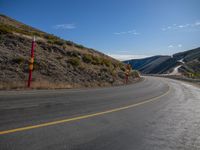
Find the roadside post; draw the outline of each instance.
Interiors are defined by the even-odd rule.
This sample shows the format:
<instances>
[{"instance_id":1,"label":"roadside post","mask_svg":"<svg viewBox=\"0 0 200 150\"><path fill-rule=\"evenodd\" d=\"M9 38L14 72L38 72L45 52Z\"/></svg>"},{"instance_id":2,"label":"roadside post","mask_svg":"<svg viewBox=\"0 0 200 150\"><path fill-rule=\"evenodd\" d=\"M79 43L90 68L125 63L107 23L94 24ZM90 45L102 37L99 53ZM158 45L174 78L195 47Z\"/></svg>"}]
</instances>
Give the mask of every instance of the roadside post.
<instances>
[{"instance_id":1,"label":"roadside post","mask_svg":"<svg viewBox=\"0 0 200 150\"><path fill-rule=\"evenodd\" d=\"M131 65L129 64L126 65L125 76L125 83L128 84L129 77L131 70Z\"/></svg>"},{"instance_id":2,"label":"roadside post","mask_svg":"<svg viewBox=\"0 0 200 150\"><path fill-rule=\"evenodd\" d=\"M31 57L29 61L29 73L28 84L28 88L30 88L32 79L32 75L33 67L34 59L34 55L35 41L35 37L34 35L32 42L31 53Z\"/></svg>"}]
</instances>

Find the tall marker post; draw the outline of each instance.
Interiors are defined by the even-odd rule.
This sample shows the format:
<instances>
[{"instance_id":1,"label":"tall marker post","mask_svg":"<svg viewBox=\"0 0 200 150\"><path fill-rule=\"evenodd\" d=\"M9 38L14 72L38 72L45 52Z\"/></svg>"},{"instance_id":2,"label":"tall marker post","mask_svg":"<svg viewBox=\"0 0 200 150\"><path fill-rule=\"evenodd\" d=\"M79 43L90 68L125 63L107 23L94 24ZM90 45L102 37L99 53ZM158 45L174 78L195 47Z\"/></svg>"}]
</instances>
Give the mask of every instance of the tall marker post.
<instances>
[{"instance_id":1,"label":"tall marker post","mask_svg":"<svg viewBox=\"0 0 200 150\"><path fill-rule=\"evenodd\" d=\"M32 75L33 67L34 59L34 55L35 41L35 37L34 35L32 42L31 53L31 57L29 63L29 73L28 84L28 88L30 88L32 79Z\"/></svg>"},{"instance_id":2,"label":"tall marker post","mask_svg":"<svg viewBox=\"0 0 200 150\"><path fill-rule=\"evenodd\" d=\"M128 84L129 76L131 72L131 64L130 66L129 61L127 65L126 64L125 77L125 83Z\"/></svg>"}]
</instances>

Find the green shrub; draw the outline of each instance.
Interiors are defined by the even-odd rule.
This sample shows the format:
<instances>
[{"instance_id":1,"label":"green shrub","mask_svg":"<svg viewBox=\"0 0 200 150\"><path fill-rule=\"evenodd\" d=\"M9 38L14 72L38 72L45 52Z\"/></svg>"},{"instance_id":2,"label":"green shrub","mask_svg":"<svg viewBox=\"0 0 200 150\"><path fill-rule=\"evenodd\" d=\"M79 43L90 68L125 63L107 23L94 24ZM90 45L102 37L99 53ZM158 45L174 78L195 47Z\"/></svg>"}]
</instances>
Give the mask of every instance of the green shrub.
<instances>
[{"instance_id":1,"label":"green shrub","mask_svg":"<svg viewBox=\"0 0 200 150\"><path fill-rule=\"evenodd\" d=\"M59 38L52 35L45 35L44 37L46 38L48 43L51 44L55 44L61 46L63 46L65 43L65 41Z\"/></svg>"},{"instance_id":2,"label":"green shrub","mask_svg":"<svg viewBox=\"0 0 200 150\"><path fill-rule=\"evenodd\" d=\"M97 65L101 64L101 60L100 57L94 56L92 56L93 62L92 60L92 64Z\"/></svg>"},{"instance_id":3,"label":"green shrub","mask_svg":"<svg viewBox=\"0 0 200 150\"><path fill-rule=\"evenodd\" d=\"M45 38L48 40L56 40L57 38L52 34L45 34L44 37Z\"/></svg>"},{"instance_id":4,"label":"green shrub","mask_svg":"<svg viewBox=\"0 0 200 150\"><path fill-rule=\"evenodd\" d=\"M4 34L11 33L13 32L7 28L1 27L0 25L0 34Z\"/></svg>"},{"instance_id":5,"label":"green shrub","mask_svg":"<svg viewBox=\"0 0 200 150\"><path fill-rule=\"evenodd\" d=\"M54 44L61 46L64 45L65 42L62 40L56 40L55 39Z\"/></svg>"},{"instance_id":6,"label":"green shrub","mask_svg":"<svg viewBox=\"0 0 200 150\"><path fill-rule=\"evenodd\" d=\"M140 77L140 73L136 70L134 70L131 72L131 76L136 77L134 78L139 78Z\"/></svg>"},{"instance_id":7,"label":"green shrub","mask_svg":"<svg viewBox=\"0 0 200 150\"><path fill-rule=\"evenodd\" d=\"M43 37L43 34L35 31L34 30L31 34L33 35L31 36Z\"/></svg>"},{"instance_id":8,"label":"green shrub","mask_svg":"<svg viewBox=\"0 0 200 150\"><path fill-rule=\"evenodd\" d=\"M43 37L43 33L38 32L33 30L32 28L25 25L23 25L19 28L17 28L14 26L1 23L0 24L0 32L1 34L12 33L14 32L22 34L31 36L35 35L36 36Z\"/></svg>"},{"instance_id":9,"label":"green shrub","mask_svg":"<svg viewBox=\"0 0 200 150\"><path fill-rule=\"evenodd\" d=\"M63 46L66 42L62 39L53 35L54 34L46 34L45 33L44 38L46 38L48 43L51 44L55 44L61 46Z\"/></svg>"},{"instance_id":10,"label":"green shrub","mask_svg":"<svg viewBox=\"0 0 200 150\"><path fill-rule=\"evenodd\" d=\"M70 46L74 46L74 43L71 41L65 41L65 45L66 44Z\"/></svg>"},{"instance_id":11,"label":"green shrub","mask_svg":"<svg viewBox=\"0 0 200 150\"><path fill-rule=\"evenodd\" d=\"M63 59L65 57L61 56L57 56L56 59L59 60Z\"/></svg>"},{"instance_id":12,"label":"green shrub","mask_svg":"<svg viewBox=\"0 0 200 150\"><path fill-rule=\"evenodd\" d=\"M67 55L71 57L79 57L81 54L79 52L75 51L67 51L66 54Z\"/></svg>"},{"instance_id":13,"label":"green shrub","mask_svg":"<svg viewBox=\"0 0 200 150\"><path fill-rule=\"evenodd\" d=\"M33 66L33 70L39 70L40 66L40 62L41 63L38 59L34 58Z\"/></svg>"},{"instance_id":14,"label":"green shrub","mask_svg":"<svg viewBox=\"0 0 200 150\"><path fill-rule=\"evenodd\" d=\"M76 44L75 46L78 48L82 49L86 48L82 45Z\"/></svg>"},{"instance_id":15,"label":"green shrub","mask_svg":"<svg viewBox=\"0 0 200 150\"><path fill-rule=\"evenodd\" d=\"M67 62L71 64L73 66L79 66L81 63L79 59L77 58L70 58Z\"/></svg>"},{"instance_id":16,"label":"green shrub","mask_svg":"<svg viewBox=\"0 0 200 150\"><path fill-rule=\"evenodd\" d=\"M119 68L123 71L127 70L125 68L125 67L124 68L123 66Z\"/></svg>"},{"instance_id":17,"label":"green shrub","mask_svg":"<svg viewBox=\"0 0 200 150\"><path fill-rule=\"evenodd\" d=\"M102 60L102 64L108 67L112 66L111 65L111 61L108 59L103 58Z\"/></svg>"},{"instance_id":18,"label":"green shrub","mask_svg":"<svg viewBox=\"0 0 200 150\"><path fill-rule=\"evenodd\" d=\"M20 64L24 63L25 59L24 61L24 58L20 57L18 58L14 58L13 57L12 62L16 64Z\"/></svg>"},{"instance_id":19,"label":"green shrub","mask_svg":"<svg viewBox=\"0 0 200 150\"><path fill-rule=\"evenodd\" d=\"M103 68L100 69L100 72L109 72L109 70L108 69L103 67Z\"/></svg>"},{"instance_id":20,"label":"green shrub","mask_svg":"<svg viewBox=\"0 0 200 150\"><path fill-rule=\"evenodd\" d=\"M82 59L84 59L82 60L86 63L91 63L92 61L92 56L88 54L85 54Z\"/></svg>"},{"instance_id":21,"label":"green shrub","mask_svg":"<svg viewBox=\"0 0 200 150\"><path fill-rule=\"evenodd\" d=\"M7 26L3 24L0 24L0 33L3 34L12 33L12 28L11 30L10 26Z\"/></svg>"},{"instance_id":22,"label":"green shrub","mask_svg":"<svg viewBox=\"0 0 200 150\"><path fill-rule=\"evenodd\" d=\"M51 40L47 40L47 43L52 44L53 44L55 43Z\"/></svg>"},{"instance_id":23,"label":"green shrub","mask_svg":"<svg viewBox=\"0 0 200 150\"><path fill-rule=\"evenodd\" d=\"M98 65L102 63L102 61L101 57L90 55L92 54L85 54L82 59L84 59L82 60L86 63L90 63L94 65Z\"/></svg>"},{"instance_id":24,"label":"green shrub","mask_svg":"<svg viewBox=\"0 0 200 150\"><path fill-rule=\"evenodd\" d=\"M196 77L200 77L200 73L194 73L193 76Z\"/></svg>"},{"instance_id":25,"label":"green shrub","mask_svg":"<svg viewBox=\"0 0 200 150\"><path fill-rule=\"evenodd\" d=\"M2 24L0 24L0 29L2 33L13 33L14 32L27 35L32 35L30 31L27 31L23 29L14 27L14 26Z\"/></svg>"},{"instance_id":26,"label":"green shrub","mask_svg":"<svg viewBox=\"0 0 200 150\"><path fill-rule=\"evenodd\" d=\"M63 45L62 48L65 49L66 49L66 45Z\"/></svg>"}]
</instances>

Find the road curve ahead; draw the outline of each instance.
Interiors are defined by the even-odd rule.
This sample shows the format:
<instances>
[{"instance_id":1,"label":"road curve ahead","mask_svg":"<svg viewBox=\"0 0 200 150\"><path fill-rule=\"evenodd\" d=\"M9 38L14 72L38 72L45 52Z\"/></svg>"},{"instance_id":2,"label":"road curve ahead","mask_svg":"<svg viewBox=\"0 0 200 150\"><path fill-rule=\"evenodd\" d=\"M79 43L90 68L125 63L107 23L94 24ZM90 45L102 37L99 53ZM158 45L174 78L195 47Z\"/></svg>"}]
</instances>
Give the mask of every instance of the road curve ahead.
<instances>
[{"instance_id":1,"label":"road curve ahead","mask_svg":"<svg viewBox=\"0 0 200 150\"><path fill-rule=\"evenodd\" d=\"M200 150L200 89L183 82L174 80L155 77L145 77L145 80L132 85L122 86L110 88L92 89L63 90L17 91L0 91L0 150L174 150Z\"/></svg>"}]
</instances>

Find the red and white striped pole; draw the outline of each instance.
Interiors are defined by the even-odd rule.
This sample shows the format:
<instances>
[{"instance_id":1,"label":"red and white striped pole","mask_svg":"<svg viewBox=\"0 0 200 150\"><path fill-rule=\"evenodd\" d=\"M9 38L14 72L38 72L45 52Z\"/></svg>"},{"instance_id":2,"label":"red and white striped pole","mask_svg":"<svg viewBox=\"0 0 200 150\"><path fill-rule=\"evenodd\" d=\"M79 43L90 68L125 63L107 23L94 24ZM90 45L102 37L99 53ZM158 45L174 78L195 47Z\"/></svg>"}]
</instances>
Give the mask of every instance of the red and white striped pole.
<instances>
[{"instance_id":1,"label":"red and white striped pole","mask_svg":"<svg viewBox=\"0 0 200 150\"><path fill-rule=\"evenodd\" d=\"M129 61L127 65L126 64L125 77L125 83L128 84L129 76L131 71L131 67L129 63Z\"/></svg>"},{"instance_id":2,"label":"red and white striped pole","mask_svg":"<svg viewBox=\"0 0 200 150\"><path fill-rule=\"evenodd\" d=\"M32 44L31 53L31 57L29 63L29 74L28 83L28 87L32 86L31 85L32 77L33 66L34 60L34 55L35 41L35 37L33 37Z\"/></svg>"}]
</instances>

